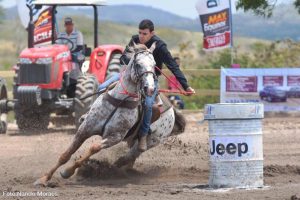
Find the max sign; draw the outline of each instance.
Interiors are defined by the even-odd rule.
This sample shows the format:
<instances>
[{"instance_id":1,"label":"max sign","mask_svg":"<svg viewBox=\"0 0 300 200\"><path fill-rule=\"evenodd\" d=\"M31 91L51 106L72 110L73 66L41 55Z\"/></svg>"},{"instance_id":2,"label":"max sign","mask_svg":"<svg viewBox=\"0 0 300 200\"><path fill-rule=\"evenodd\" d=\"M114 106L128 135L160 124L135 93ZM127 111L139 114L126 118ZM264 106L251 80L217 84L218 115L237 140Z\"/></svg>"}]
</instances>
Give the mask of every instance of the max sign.
<instances>
[{"instance_id":1,"label":"max sign","mask_svg":"<svg viewBox=\"0 0 300 200\"><path fill-rule=\"evenodd\" d=\"M204 50L208 50L222 48L231 47L231 19L230 0L199 0L196 5L199 15L201 23L204 36L203 45Z\"/></svg>"}]
</instances>

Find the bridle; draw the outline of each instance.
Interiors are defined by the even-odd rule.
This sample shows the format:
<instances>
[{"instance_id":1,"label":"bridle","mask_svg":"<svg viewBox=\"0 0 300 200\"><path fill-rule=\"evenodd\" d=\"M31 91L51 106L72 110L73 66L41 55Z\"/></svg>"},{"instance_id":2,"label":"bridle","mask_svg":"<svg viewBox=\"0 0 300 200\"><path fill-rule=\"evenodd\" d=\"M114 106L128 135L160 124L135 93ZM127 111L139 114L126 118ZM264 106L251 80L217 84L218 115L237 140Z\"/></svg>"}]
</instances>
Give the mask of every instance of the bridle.
<instances>
[{"instance_id":1,"label":"bridle","mask_svg":"<svg viewBox=\"0 0 300 200\"><path fill-rule=\"evenodd\" d=\"M140 93L144 95L144 90L141 89L141 83L142 77L146 74L153 74L154 80L157 80L157 77L155 73L155 70L151 71L152 70L144 71L141 74L138 69L139 64L137 64L136 59L139 54L146 53L151 54L153 53L147 50L141 50L134 54L132 62L130 60L129 64L131 64L134 70L134 75L138 84ZM139 98L139 94L137 93L131 93L127 91L125 84L124 86L123 80L124 74L126 70L126 68L123 68L125 69L121 72L120 79L120 83L123 90L123 91L120 92L120 94L124 94L134 98Z\"/></svg>"}]
</instances>

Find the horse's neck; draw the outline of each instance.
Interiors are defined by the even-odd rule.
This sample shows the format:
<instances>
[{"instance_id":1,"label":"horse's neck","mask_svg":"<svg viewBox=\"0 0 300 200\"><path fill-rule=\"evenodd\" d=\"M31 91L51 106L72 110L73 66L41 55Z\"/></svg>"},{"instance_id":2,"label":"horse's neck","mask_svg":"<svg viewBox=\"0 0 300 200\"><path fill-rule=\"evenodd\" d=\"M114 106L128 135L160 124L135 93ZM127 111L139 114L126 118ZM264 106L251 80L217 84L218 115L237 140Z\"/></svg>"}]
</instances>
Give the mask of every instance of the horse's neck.
<instances>
[{"instance_id":1,"label":"horse's neck","mask_svg":"<svg viewBox=\"0 0 300 200\"><path fill-rule=\"evenodd\" d=\"M125 93L123 86L124 86L128 93L132 93L133 94L137 93L136 85L131 79L130 70L129 67L125 72L125 73L120 75L124 77L121 77L120 80L113 90L110 91L109 94L118 99L123 99L127 97L129 96L127 94L123 94L124 91ZM131 96L130 98L132 98Z\"/></svg>"}]
</instances>

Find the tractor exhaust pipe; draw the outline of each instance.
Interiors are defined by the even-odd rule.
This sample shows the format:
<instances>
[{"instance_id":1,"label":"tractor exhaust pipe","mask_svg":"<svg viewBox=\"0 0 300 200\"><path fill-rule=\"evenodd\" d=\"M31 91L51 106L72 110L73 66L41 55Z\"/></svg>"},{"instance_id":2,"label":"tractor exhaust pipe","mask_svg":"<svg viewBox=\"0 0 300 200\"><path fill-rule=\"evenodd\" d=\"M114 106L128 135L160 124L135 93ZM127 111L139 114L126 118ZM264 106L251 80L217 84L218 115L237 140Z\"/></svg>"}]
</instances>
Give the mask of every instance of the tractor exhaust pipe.
<instances>
[{"instance_id":1,"label":"tractor exhaust pipe","mask_svg":"<svg viewBox=\"0 0 300 200\"><path fill-rule=\"evenodd\" d=\"M27 4L26 6L28 7L30 12L29 11L30 19L27 29L28 33L28 48L33 48L34 46L34 30L33 15L33 11L32 7L31 7Z\"/></svg>"}]
</instances>

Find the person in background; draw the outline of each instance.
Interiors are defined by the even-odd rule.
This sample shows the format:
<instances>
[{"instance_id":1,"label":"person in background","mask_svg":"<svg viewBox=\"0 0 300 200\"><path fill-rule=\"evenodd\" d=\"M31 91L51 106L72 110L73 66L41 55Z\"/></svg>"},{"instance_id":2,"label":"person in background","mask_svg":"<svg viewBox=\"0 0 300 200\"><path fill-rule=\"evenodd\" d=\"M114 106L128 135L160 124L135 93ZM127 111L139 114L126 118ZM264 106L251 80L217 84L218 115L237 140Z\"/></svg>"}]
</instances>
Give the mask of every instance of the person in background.
<instances>
[{"instance_id":1,"label":"person in background","mask_svg":"<svg viewBox=\"0 0 300 200\"><path fill-rule=\"evenodd\" d=\"M67 90L67 95L70 97L74 97L75 95L77 80L78 78L81 74L81 66L84 61L85 58L83 52L84 45L83 36L81 32L79 30L75 29L74 24L72 18L68 17L64 18L64 23L65 31L58 34L56 41L57 44L60 44L67 45L71 53L73 63L72 66L72 70L69 75L70 80L70 84Z\"/></svg>"},{"instance_id":2,"label":"person in background","mask_svg":"<svg viewBox=\"0 0 300 200\"><path fill-rule=\"evenodd\" d=\"M169 99L173 105L174 106L179 108L180 109L184 109L185 105L184 106L184 101L182 99L179 95L171 95L170 94ZM168 78L171 80L168 80L168 89L171 90L177 91L179 87L180 88L181 88L181 84L179 82L176 78L175 75L172 75ZM178 66L180 67L181 62L179 57L174 57L174 59Z\"/></svg>"},{"instance_id":3,"label":"person in background","mask_svg":"<svg viewBox=\"0 0 300 200\"><path fill-rule=\"evenodd\" d=\"M65 31L58 34L56 43L59 44L64 44L69 46L70 50L72 54L72 59L74 62L78 62L77 58L78 54L79 54L82 52L84 43L83 41L83 37L82 33L78 30L74 28L74 24L72 18L68 17L66 17L64 21L64 23Z\"/></svg>"}]
</instances>

